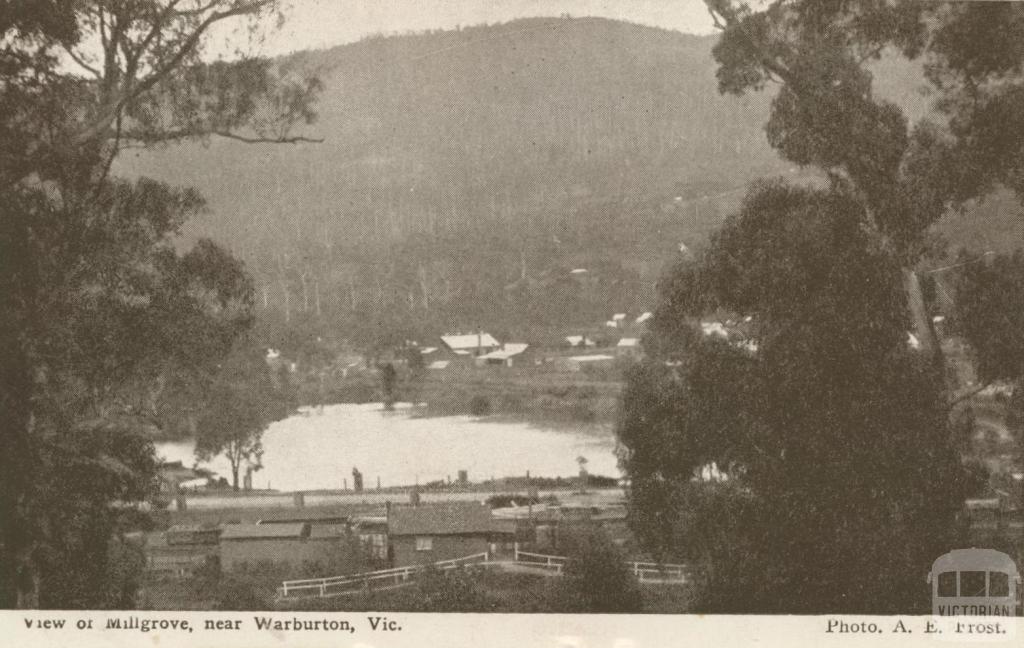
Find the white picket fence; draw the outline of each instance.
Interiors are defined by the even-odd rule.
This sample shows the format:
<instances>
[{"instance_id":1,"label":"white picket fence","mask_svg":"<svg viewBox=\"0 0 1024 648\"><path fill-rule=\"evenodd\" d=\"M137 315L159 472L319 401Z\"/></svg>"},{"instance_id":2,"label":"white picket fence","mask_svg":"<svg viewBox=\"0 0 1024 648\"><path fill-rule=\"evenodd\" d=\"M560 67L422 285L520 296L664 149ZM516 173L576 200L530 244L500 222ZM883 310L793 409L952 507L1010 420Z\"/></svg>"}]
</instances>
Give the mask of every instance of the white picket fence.
<instances>
[{"instance_id":1,"label":"white picket fence","mask_svg":"<svg viewBox=\"0 0 1024 648\"><path fill-rule=\"evenodd\" d=\"M561 556L532 553L519 550L517 546L514 556L514 563L539 567L554 571L560 574L565 565L569 561L567 557Z\"/></svg>"},{"instance_id":2,"label":"white picket fence","mask_svg":"<svg viewBox=\"0 0 1024 648\"><path fill-rule=\"evenodd\" d=\"M326 597L349 593L375 586L397 586L408 582L429 566L442 571L455 569L470 565L500 568L515 566L522 566L542 569L561 575L569 559L564 556L543 554L521 551L516 547L512 561L493 561L486 552L459 558L435 562L428 565L412 565L356 574L332 577L284 581L277 591L280 598L313 596ZM627 561L626 565L640 584L684 584L689 582L689 573L686 565L635 561Z\"/></svg>"},{"instance_id":3,"label":"white picket fence","mask_svg":"<svg viewBox=\"0 0 1024 648\"><path fill-rule=\"evenodd\" d=\"M688 570L685 565L636 561L626 561L627 566L638 582L648 584L680 584L688 582L689 578ZM522 551L516 548L515 553L515 563L543 568L561 574L568 558L564 556L541 554Z\"/></svg>"},{"instance_id":4,"label":"white picket fence","mask_svg":"<svg viewBox=\"0 0 1024 648\"><path fill-rule=\"evenodd\" d=\"M689 572L687 566L680 564L662 564L650 562L628 562L627 564L639 583L660 584L684 584L689 582Z\"/></svg>"},{"instance_id":5,"label":"white picket fence","mask_svg":"<svg viewBox=\"0 0 1024 648\"><path fill-rule=\"evenodd\" d=\"M411 565L407 566L350 575L322 578L284 581L278 591L280 598L286 598L290 595L308 596L313 595L324 597L368 588L372 585L385 585L400 584L411 579L419 572L425 569L426 565ZM464 557L432 563L429 565L440 570L448 570L470 565L486 564L489 558L488 553L484 552Z\"/></svg>"}]
</instances>

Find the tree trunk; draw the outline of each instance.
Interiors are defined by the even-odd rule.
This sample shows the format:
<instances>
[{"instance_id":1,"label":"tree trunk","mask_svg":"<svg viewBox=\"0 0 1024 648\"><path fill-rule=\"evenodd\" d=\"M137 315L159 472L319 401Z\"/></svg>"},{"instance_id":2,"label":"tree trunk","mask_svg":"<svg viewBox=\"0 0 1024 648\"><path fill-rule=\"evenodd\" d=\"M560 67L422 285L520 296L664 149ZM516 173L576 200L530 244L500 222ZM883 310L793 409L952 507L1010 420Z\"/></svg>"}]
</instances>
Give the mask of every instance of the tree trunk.
<instances>
[{"instance_id":1,"label":"tree trunk","mask_svg":"<svg viewBox=\"0 0 1024 648\"><path fill-rule=\"evenodd\" d=\"M31 557L33 547L29 545L19 552L16 562L15 576L18 582L16 584L17 596L16 609L39 609L39 594L41 587L41 577ZM24 586L27 581L32 585L28 589Z\"/></svg>"},{"instance_id":2,"label":"tree trunk","mask_svg":"<svg viewBox=\"0 0 1024 648\"><path fill-rule=\"evenodd\" d=\"M300 275L300 280L302 289L303 307L303 313L309 313L310 304L308 280L308 271L303 271Z\"/></svg>"},{"instance_id":3,"label":"tree trunk","mask_svg":"<svg viewBox=\"0 0 1024 648\"><path fill-rule=\"evenodd\" d=\"M278 270L278 280L283 296L285 323L290 322L290 294L288 289L284 258L283 255L278 255L276 258Z\"/></svg>"},{"instance_id":4,"label":"tree trunk","mask_svg":"<svg viewBox=\"0 0 1024 648\"><path fill-rule=\"evenodd\" d=\"M280 283L284 299L284 305L285 323L290 322L290 296L287 285L283 279L282 279Z\"/></svg>"},{"instance_id":5,"label":"tree trunk","mask_svg":"<svg viewBox=\"0 0 1024 648\"><path fill-rule=\"evenodd\" d=\"M418 267L418 276L422 298L422 303L424 310L429 310L430 306L429 281L429 276L426 268L421 263Z\"/></svg>"},{"instance_id":6,"label":"tree trunk","mask_svg":"<svg viewBox=\"0 0 1024 648\"><path fill-rule=\"evenodd\" d=\"M228 457L231 465L232 477L232 483L233 491L238 492L240 489L239 481L240 459L238 460Z\"/></svg>"},{"instance_id":7,"label":"tree trunk","mask_svg":"<svg viewBox=\"0 0 1024 648\"><path fill-rule=\"evenodd\" d=\"M903 267L902 272L903 283L914 328L914 333L921 346L921 352L927 356L937 370L944 370L944 357L934 329L933 323L929 315L917 273L912 269Z\"/></svg>"}]
</instances>

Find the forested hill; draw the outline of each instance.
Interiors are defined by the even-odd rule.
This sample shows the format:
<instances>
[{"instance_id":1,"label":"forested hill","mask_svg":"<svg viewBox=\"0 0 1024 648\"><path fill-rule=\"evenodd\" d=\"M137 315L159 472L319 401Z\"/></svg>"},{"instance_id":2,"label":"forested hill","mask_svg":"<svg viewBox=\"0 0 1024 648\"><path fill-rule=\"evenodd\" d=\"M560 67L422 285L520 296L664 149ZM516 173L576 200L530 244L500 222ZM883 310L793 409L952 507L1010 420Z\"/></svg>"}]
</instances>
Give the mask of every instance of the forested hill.
<instances>
[{"instance_id":1,"label":"forested hill","mask_svg":"<svg viewBox=\"0 0 1024 648\"><path fill-rule=\"evenodd\" d=\"M293 61L318 71L325 84L318 122L308 134L326 138L322 144L270 146L221 141L127 154L121 161L123 173L139 173L200 189L209 200L210 212L194 223L192 233L212 236L241 254L256 277L264 320L343 331L363 340L389 334L392 323L407 323L411 333L483 325L517 332L528 326L571 327L649 305L653 279L682 243L698 245L742 195L743 184L759 175L791 172L767 146L763 134L767 96L723 97L717 93L711 49L715 37L697 37L604 19L523 19L508 24L366 40L328 50L298 54ZM568 270L583 267L590 272L570 278Z\"/></svg>"}]
</instances>

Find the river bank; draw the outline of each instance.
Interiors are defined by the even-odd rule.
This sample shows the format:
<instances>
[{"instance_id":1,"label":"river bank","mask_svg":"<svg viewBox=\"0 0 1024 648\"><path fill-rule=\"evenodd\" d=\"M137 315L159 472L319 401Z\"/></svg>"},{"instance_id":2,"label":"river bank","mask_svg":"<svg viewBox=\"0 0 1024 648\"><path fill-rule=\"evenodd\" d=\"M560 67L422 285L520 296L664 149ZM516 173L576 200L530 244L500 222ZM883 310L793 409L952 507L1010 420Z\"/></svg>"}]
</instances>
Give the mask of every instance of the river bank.
<instances>
[{"instance_id":1,"label":"river bank","mask_svg":"<svg viewBox=\"0 0 1024 648\"><path fill-rule=\"evenodd\" d=\"M402 372L395 394L396 400L419 403L414 415L418 417L485 416L496 422L525 423L548 429L572 428L585 433L601 435L610 434L616 419L623 382L621 368L616 366L600 371L572 372L532 367L487 367L461 366L437 370L425 370L418 374ZM332 382L321 390L319 384L305 386L300 392L301 401L311 406L323 403L366 404L383 400L376 371L362 371Z\"/></svg>"},{"instance_id":2,"label":"river bank","mask_svg":"<svg viewBox=\"0 0 1024 648\"><path fill-rule=\"evenodd\" d=\"M401 407L393 412L385 412L379 403L358 405L330 405L319 408L304 408L295 415L271 425L263 435L262 468L253 473L253 488L286 491L347 490L354 485L354 470L361 474L365 490L403 485L455 482L463 471L467 480L477 482L527 475L551 478L577 474L581 458L592 474L619 477L614 436L610 432L586 433L570 428L541 428L521 422L505 422L470 416L423 417L414 414L415 408ZM185 466L194 464L194 443L187 441L157 444L157 454L166 461L181 461ZM226 460L219 457L201 466L223 476L231 473Z\"/></svg>"}]
</instances>

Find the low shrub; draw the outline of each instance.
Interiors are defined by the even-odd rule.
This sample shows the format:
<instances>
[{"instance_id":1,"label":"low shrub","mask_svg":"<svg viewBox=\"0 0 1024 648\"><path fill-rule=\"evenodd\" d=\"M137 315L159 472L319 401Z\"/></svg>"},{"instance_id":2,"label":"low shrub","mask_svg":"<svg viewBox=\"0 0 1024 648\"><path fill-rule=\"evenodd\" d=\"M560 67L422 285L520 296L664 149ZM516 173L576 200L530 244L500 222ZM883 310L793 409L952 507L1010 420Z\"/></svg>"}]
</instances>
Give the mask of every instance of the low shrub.
<instances>
[{"instance_id":1,"label":"low shrub","mask_svg":"<svg viewBox=\"0 0 1024 648\"><path fill-rule=\"evenodd\" d=\"M490 413L491 409L491 405L489 399L485 396L479 395L475 395L470 399L468 408L470 413L475 416L484 416Z\"/></svg>"}]
</instances>

